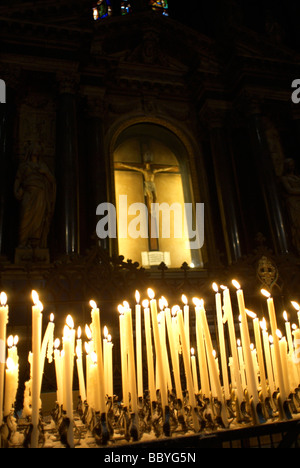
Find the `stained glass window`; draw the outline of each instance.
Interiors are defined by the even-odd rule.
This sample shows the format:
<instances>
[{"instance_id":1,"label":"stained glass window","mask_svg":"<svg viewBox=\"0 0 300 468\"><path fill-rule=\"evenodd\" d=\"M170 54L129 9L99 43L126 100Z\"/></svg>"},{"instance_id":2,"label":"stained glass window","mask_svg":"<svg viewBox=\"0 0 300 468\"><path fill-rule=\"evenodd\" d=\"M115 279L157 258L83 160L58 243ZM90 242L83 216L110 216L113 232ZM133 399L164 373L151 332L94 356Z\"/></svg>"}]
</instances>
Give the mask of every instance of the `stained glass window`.
<instances>
[{"instance_id":1,"label":"stained glass window","mask_svg":"<svg viewBox=\"0 0 300 468\"><path fill-rule=\"evenodd\" d=\"M128 14L132 12L132 8L129 0L123 0L125 1L121 1L121 15L123 16Z\"/></svg>"},{"instance_id":2,"label":"stained glass window","mask_svg":"<svg viewBox=\"0 0 300 468\"><path fill-rule=\"evenodd\" d=\"M95 21L99 20L112 15L112 10L110 0L98 0L96 5L94 6L93 11L93 17Z\"/></svg>"},{"instance_id":3,"label":"stained glass window","mask_svg":"<svg viewBox=\"0 0 300 468\"><path fill-rule=\"evenodd\" d=\"M161 11L163 15L168 16L168 1L166 0L149 0L149 3L153 10L157 11Z\"/></svg>"}]
</instances>

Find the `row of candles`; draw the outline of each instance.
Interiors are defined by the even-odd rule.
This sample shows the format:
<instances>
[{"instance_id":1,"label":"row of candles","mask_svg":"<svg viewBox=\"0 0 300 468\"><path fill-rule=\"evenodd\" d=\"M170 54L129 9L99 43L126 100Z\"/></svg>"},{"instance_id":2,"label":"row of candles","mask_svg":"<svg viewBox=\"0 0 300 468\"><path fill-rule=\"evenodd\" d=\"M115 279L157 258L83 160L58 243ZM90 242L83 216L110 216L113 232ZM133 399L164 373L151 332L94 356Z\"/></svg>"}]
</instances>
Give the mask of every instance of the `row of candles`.
<instances>
[{"instance_id":1,"label":"row of candles","mask_svg":"<svg viewBox=\"0 0 300 468\"><path fill-rule=\"evenodd\" d=\"M168 405L168 391L175 391L177 399L183 401L183 391L179 355L182 355L186 387L191 408L197 407L196 396L199 392L207 398L213 397L223 404L230 400L233 389L237 399L240 403L245 399L245 389L256 407L262 394L264 399L278 391L284 402L300 383L300 329L295 325L294 330L285 316L285 336L278 330L274 301L269 291L261 290L266 297L271 331L269 335L265 318L260 322L256 314L246 309L243 291L237 281L232 280L235 287L240 317L240 339L237 339L229 287L222 287L222 293L214 282L220 364L215 352L203 300L193 297L195 314L196 350L191 347L190 308L186 296L182 296L184 307L175 306L170 309L164 296L157 301L153 290L148 289L148 298L140 303L140 293L136 291L135 318L134 323L130 306L125 300L119 307L120 350L123 406L130 408L132 414L138 414L138 400L144 396L145 386L143 380L143 358L147 361L148 387L151 402L156 402L158 389L163 413ZM52 313L42 340L43 307L37 293L32 291L32 349L29 355L30 379L25 385L23 414L30 417L32 425L31 446L38 447L41 387L46 356L51 363L54 357L57 386L57 404L62 407L70 422L68 436L71 447L73 436L73 381L75 358L81 399L97 412L104 415L107 411L107 396L113 397L113 343L106 326L102 334L99 309L94 301L90 301L91 311L91 324L84 327L88 340L85 344L86 357L85 374L83 363L83 350L80 326L76 334L72 317L68 315L63 334L61 351L59 339L54 340L54 317ZM9 337L7 358L5 370L6 346L6 329L8 321L8 309L6 294L1 292L0 325L1 360L0 365L0 421L13 412L18 384L18 365L17 338ZM249 317L253 320L255 346L250 342ZM227 323L231 354L229 357L224 338ZM143 315L146 356L143 356L142 307ZM227 413L223 405L222 415L224 426L228 425ZM300 305L292 302L298 313L298 319L300 327ZM199 425L195 417L194 424L196 431Z\"/></svg>"}]
</instances>

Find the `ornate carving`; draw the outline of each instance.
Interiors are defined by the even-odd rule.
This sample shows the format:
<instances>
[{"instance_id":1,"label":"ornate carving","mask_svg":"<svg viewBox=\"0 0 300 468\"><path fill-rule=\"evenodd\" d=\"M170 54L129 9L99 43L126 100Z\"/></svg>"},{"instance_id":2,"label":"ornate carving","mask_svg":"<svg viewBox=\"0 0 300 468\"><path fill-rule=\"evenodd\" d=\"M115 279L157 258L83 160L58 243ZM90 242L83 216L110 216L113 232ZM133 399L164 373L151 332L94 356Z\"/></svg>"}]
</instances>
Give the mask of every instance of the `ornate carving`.
<instances>
[{"instance_id":1,"label":"ornate carving","mask_svg":"<svg viewBox=\"0 0 300 468\"><path fill-rule=\"evenodd\" d=\"M278 270L276 266L270 259L265 256L262 256L258 262L257 272L257 276L259 280L262 284L265 287L269 290L271 290L274 285L276 284L278 277Z\"/></svg>"}]
</instances>

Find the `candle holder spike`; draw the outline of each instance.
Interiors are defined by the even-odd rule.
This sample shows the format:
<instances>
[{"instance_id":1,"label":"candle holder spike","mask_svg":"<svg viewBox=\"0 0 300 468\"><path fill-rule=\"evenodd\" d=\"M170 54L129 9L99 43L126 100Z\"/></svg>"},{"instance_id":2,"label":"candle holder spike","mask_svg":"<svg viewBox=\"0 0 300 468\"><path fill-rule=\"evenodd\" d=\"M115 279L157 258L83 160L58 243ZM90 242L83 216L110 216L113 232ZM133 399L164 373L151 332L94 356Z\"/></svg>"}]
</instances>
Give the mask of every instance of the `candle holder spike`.
<instances>
[{"instance_id":1,"label":"candle holder spike","mask_svg":"<svg viewBox=\"0 0 300 468\"><path fill-rule=\"evenodd\" d=\"M138 441L139 439L139 419L138 414L134 413L131 413L130 426L130 431L129 429L130 435L133 441Z\"/></svg>"},{"instance_id":2,"label":"candle holder spike","mask_svg":"<svg viewBox=\"0 0 300 468\"><path fill-rule=\"evenodd\" d=\"M96 423L94 427L92 432L95 439L97 445L107 445L109 438L110 434L109 433L107 421L107 415L105 412L101 413L96 411L95 415Z\"/></svg>"}]
</instances>

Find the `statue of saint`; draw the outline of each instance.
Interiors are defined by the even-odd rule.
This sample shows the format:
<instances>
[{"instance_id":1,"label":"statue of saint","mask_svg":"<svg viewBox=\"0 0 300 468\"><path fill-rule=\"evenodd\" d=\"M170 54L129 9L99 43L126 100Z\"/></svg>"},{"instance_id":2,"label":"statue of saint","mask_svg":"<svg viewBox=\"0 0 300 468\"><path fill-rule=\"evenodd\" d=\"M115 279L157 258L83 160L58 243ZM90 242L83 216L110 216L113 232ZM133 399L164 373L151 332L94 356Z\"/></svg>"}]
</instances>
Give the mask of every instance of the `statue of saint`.
<instances>
[{"instance_id":1,"label":"statue of saint","mask_svg":"<svg viewBox=\"0 0 300 468\"><path fill-rule=\"evenodd\" d=\"M283 173L281 178L284 190L284 194L288 211L291 226L292 240L294 246L300 255L300 177L295 174L295 164L293 159L286 159L284 162L284 168Z\"/></svg>"},{"instance_id":2,"label":"statue of saint","mask_svg":"<svg viewBox=\"0 0 300 468\"><path fill-rule=\"evenodd\" d=\"M33 144L29 149L26 156L25 161L21 163L18 169L14 185L14 191L15 197L19 200L21 205L20 214L19 237L19 248L31 248L33 245L42 249L47 248L47 241L50 225L54 210L56 195L56 185L54 177L47 166L41 159L41 146L38 144Z\"/></svg>"}]
</instances>

